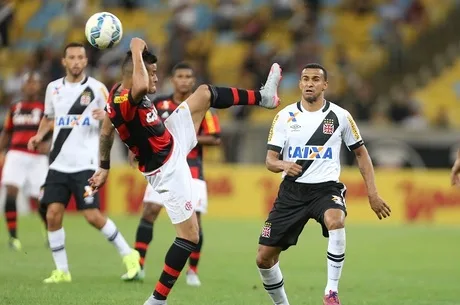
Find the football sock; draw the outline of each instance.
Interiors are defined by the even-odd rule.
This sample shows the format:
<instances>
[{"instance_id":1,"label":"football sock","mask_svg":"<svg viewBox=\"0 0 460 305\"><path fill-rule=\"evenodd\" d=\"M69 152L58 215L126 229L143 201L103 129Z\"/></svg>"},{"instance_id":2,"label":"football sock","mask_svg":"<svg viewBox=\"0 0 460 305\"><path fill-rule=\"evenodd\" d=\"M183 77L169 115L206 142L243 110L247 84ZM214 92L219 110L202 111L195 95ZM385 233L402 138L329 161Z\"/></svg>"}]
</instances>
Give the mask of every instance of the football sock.
<instances>
[{"instance_id":1,"label":"football sock","mask_svg":"<svg viewBox=\"0 0 460 305\"><path fill-rule=\"evenodd\" d=\"M327 255L328 275L328 279L327 284L325 290L325 295L329 294L329 291L333 291L338 292L338 286L344 262L345 257L346 239L345 229L343 227L342 229L332 230L329 231L329 237Z\"/></svg>"},{"instance_id":2,"label":"football sock","mask_svg":"<svg viewBox=\"0 0 460 305\"><path fill-rule=\"evenodd\" d=\"M153 238L153 227L154 229L153 223L143 218L141 218L140 222L137 229L136 236L135 246L134 248L139 252L140 256L140 262L141 268L143 268L148 247Z\"/></svg>"},{"instance_id":3,"label":"football sock","mask_svg":"<svg viewBox=\"0 0 460 305\"><path fill-rule=\"evenodd\" d=\"M17 218L16 201L16 197L11 196L7 196L4 210L5 214L5 218L10 237L15 238L17 238L16 228L17 226Z\"/></svg>"},{"instance_id":4,"label":"football sock","mask_svg":"<svg viewBox=\"0 0 460 305\"><path fill-rule=\"evenodd\" d=\"M52 232L48 231L48 237L50 248L52 252L53 259L56 265L56 269L64 272L68 272L69 270L66 251L65 248L65 234L64 227L60 229Z\"/></svg>"},{"instance_id":5,"label":"football sock","mask_svg":"<svg viewBox=\"0 0 460 305\"><path fill-rule=\"evenodd\" d=\"M125 256L130 254L132 251L128 244L122 235L118 230L116 226L112 220L108 218L105 225L101 228L101 232L117 249L121 256Z\"/></svg>"},{"instance_id":6,"label":"football sock","mask_svg":"<svg viewBox=\"0 0 460 305\"><path fill-rule=\"evenodd\" d=\"M200 226L199 237L199 241L194 251L190 254L189 263L190 271L191 269L194 273L198 273L197 269L200 258L200 255L203 242L203 235L201 227Z\"/></svg>"},{"instance_id":7,"label":"football sock","mask_svg":"<svg viewBox=\"0 0 460 305\"><path fill-rule=\"evenodd\" d=\"M167 297L185 265L192 251L194 251L197 245L194 243L185 239L179 238L177 236L174 242L168 251L165 258L165 263L163 271L153 293L154 298L158 300L165 300Z\"/></svg>"},{"instance_id":8,"label":"football sock","mask_svg":"<svg viewBox=\"0 0 460 305\"><path fill-rule=\"evenodd\" d=\"M259 105L261 99L261 95L259 91L252 90L240 89L228 87L219 87L211 85L208 85L211 93L211 107L215 108L220 109L228 108L234 105Z\"/></svg>"},{"instance_id":9,"label":"football sock","mask_svg":"<svg viewBox=\"0 0 460 305\"><path fill-rule=\"evenodd\" d=\"M274 266L269 269L263 269L259 268L259 272L265 289L271 298L274 304L279 305L289 305L286 293L284 287L284 282L282 274L279 265L278 261Z\"/></svg>"}]
</instances>

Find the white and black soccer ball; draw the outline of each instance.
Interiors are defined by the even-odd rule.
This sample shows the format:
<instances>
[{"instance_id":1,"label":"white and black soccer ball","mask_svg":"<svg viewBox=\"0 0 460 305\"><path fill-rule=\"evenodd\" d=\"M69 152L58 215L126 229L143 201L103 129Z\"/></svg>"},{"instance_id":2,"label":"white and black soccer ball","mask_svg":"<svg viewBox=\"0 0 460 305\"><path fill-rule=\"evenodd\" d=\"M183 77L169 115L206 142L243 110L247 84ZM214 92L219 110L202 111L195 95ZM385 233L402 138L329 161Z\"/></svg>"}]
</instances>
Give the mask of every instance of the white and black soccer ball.
<instances>
[{"instance_id":1,"label":"white and black soccer ball","mask_svg":"<svg viewBox=\"0 0 460 305\"><path fill-rule=\"evenodd\" d=\"M110 13L106 12L100 12L91 16L86 23L85 30L85 34L87 39L92 46L99 49L103 49L110 48L118 44L122 38L123 32L122 25L119 19L114 15Z\"/></svg>"}]
</instances>

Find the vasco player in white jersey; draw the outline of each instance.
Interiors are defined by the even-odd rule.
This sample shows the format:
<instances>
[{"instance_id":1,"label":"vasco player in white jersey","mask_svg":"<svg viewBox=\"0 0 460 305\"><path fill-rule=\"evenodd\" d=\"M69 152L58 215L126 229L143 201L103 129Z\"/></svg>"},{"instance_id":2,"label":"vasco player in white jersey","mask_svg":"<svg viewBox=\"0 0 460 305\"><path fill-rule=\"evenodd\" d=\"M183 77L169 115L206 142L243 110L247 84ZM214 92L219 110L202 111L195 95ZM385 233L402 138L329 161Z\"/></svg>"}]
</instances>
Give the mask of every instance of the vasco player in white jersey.
<instances>
[{"instance_id":1,"label":"vasco player in white jersey","mask_svg":"<svg viewBox=\"0 0 460 305\"><path fill-rule=\"evenodd\" d=\"M53 140L49 163L49 170L44 186L44 192L40 204L47 207L48 238L56 268L49 278L45 279L43 283L58 283L71 281L65 246L65 233L62 225L64 212L72 193L75 198L78 210L81 210L89 223L100 231L109 241L113 243L122 257L128 271L128 275L134 277L140 269L138 252L130 248L112 220L103 216L99 209L99 199L98 194L91 194L88 180L94 173L98 166L98 143L101 120L105 117L105 106L108 94L106 87L100 82L93 78L85 75L84 70L87 64L86 51L81 43L70 43L65 47L62 62L66 70L66 76L49 83L46 91L44 117L41 122L37 134L31 138L28 145L31 151L42 141L44 135L53 129Z\"/></svg>"},{"instance_id":2,"label":"vasco player in white jersey","mask_svg":"<svg viewBox=\"0 0 460 305\"><path fill-rule=\"evenodd\" d=\"M299 236L309 219L313 219L321 224L323 236L329 238L327 252L327 268L328 278L323 301L324 305L339 305L338 287L345 256L345 227L346 207L345 200L346 186L339 181L340 171L340 149L343 142L355 155L368 192L370 206L380 219L390 216L390 207L379 197L374 180L374 172L372 162L365 147L358 128L348 111L324 99L324 92L328 86L326 70L320 64L307 64L302 71L299 85L302 95L301 100L282 109L275 117L269 134L266 166L271 172L278 173L282 172L283 180L279 189L278 196L261 232L258 252L256 260L264 287L270 296L274 304L283 305L289 304L284 288L284 283L279 264L279 256L281 252L296 244Z\"/></svg>"},{"instance_id":3,"label":"vasco player in white jersey","mask_svg":"<svg viewBox=\"0 0 460 305\"><path fill-rule=\"evenodd\" d=\"M100 168L90 181L93 188L97 189L107 180L110 166L110 152L116 130L123 141L136 156L139 163L139 168L153 188L159 193L167 213L176 229L177 237L166 255L163 271L153 293L144 305L157 305L166 304L166 299L191 254L196 248L199 238L199 228L194 208L197 203L197 194L192 185L192 176L187 161L187 154L198 144L196 135L209 108L226 108L236 105L255 105L267 108L276 108L279 104L277 90L281 77L281 68L277 63L273 64L265 85L260 91L202 85L176 109L172 115L163 123L153 103L145 95L149 93L155 93L157 78L156 56L147 51L145 41L135 37L131 42L130 49L122 65L123 81L112 88L106 110L107 115L103 123L100 140Z\"/></svg>"}]
</instances>

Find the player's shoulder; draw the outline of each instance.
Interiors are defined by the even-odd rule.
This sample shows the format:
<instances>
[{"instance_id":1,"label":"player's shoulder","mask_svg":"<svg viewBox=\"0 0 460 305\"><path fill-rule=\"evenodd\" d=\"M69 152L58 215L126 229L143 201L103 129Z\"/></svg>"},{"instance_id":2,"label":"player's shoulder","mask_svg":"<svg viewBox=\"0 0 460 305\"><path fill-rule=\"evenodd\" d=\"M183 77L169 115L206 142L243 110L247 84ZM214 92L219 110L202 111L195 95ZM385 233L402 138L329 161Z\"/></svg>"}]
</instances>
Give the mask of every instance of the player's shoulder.
<instances>
[{"instance_id":1,"label":"player's shoulder","mask_svg":"<svg viewBox=\"0 0 460 305\"><path fill-rule=\"evenodd\" d=\"M342 107L330 101L327 101L328 104L329 102L329 107L336 115L340 117L345 118L350 115L349 111Z\"/></svg>"},{"instance_id":2,"label":"player's shoulder","mask_svg":"<svg viewBox=\"0 0 460 305\"><path fill-rule=\"evenodd\" d=\"M291 112L292 113L295 113L300 111L300 112L302 111L299 105L299 102L295 102L295 103L290 104L286 106L278 112L277 116L289 116Z\"/></svg>"},{"instance_id":3,"label":"player's shoulder","mask_svg":"<svg viewBox=\"0 0 460 305\"><path fill-rule=\"evenodd\" d=\"M48 83L48 87L58 87L63 85L64 83L64 77L63 77L56 79Z\"/></svg>"},{"instance_id":4,"label":"player's shoulder","mask_svg":"<svg viewBox=\"0 0 460 305\"><path fill-rule=\"evenodd\" d=\"M82 86L83 85L87 84L89 86L98 88L102 87L106 88L105 84L104 84L100 81L90 76L88 76L85 83L85 81L82 82Z\"/></svg>"}]
</instances>

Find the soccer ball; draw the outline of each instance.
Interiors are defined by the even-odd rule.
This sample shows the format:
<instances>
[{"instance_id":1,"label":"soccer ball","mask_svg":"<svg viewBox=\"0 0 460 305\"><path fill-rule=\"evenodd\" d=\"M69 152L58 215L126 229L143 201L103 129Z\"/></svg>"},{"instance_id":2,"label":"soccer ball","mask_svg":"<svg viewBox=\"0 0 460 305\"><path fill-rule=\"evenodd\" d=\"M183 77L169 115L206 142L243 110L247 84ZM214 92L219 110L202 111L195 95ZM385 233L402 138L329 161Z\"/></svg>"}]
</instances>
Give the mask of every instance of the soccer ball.
<instances>
[{"instance_id":1,"label":"soccer ball","mask_svg":"<svg viewBox=\"0 0 460 305\"><path fill-rule=\"evenodd\" d=\"M123 33L122 29L122 25L119 19L114 15L110 13L106 12L100 12L91 16L86 23L85 30L85 34L87 39L92 46L99 49L103 49L110 48L114 46L120 42Z\"/></svg>"}]
</instances>

